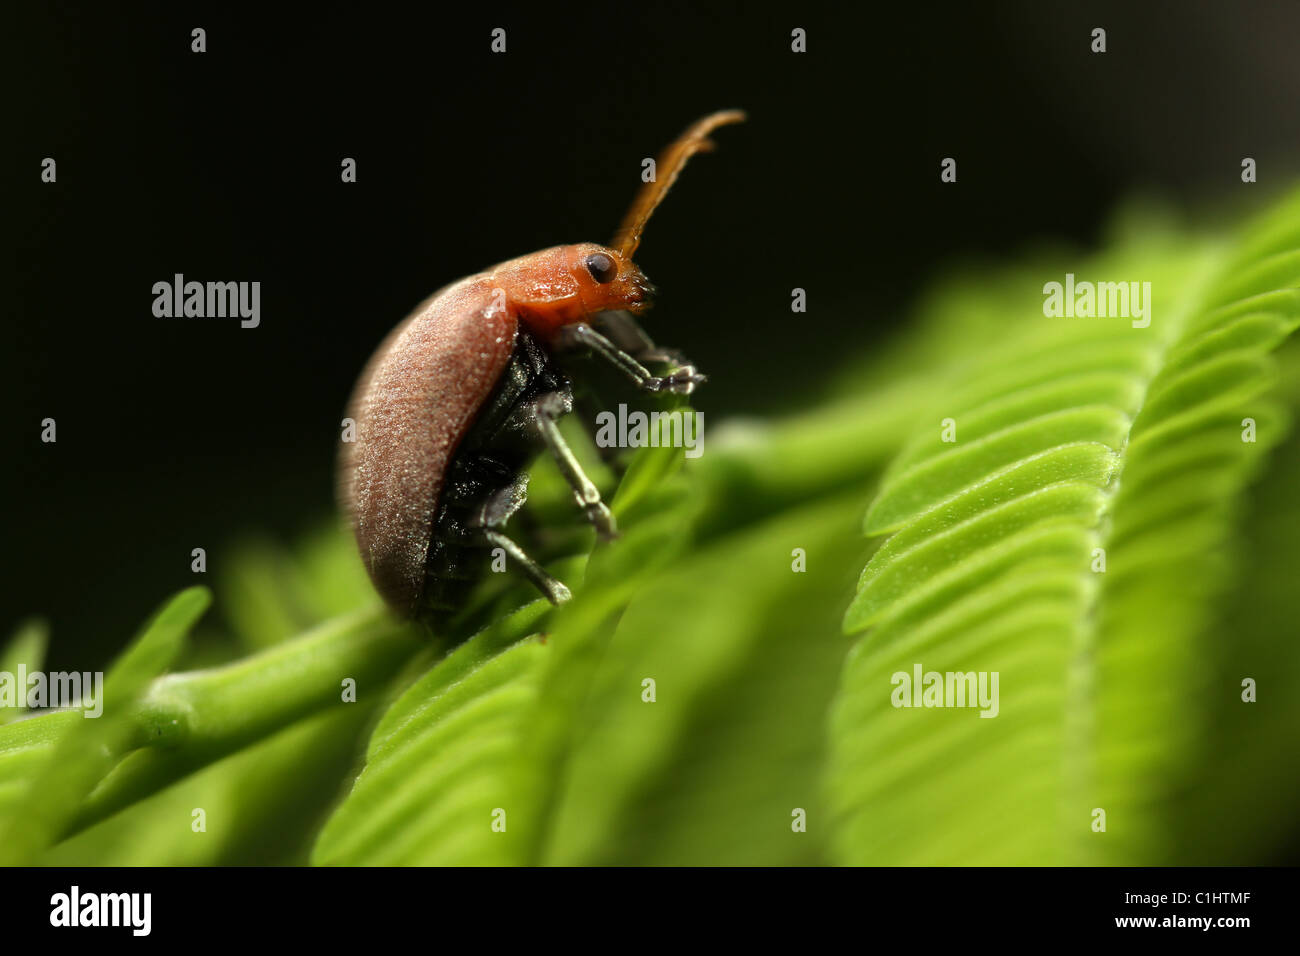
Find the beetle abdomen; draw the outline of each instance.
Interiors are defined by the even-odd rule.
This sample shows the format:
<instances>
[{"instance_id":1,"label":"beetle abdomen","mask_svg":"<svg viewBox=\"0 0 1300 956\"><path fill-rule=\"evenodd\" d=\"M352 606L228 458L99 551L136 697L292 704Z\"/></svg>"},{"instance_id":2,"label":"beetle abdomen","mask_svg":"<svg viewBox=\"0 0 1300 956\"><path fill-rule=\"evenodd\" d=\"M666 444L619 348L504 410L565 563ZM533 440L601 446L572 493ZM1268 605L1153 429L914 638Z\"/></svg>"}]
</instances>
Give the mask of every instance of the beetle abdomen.
<instances>
[{"instance_id":1,"label":"beetle abdomen","mask_svg":"<svg viewBox=\"0 0 1300 956\"><path fill-rule=\"evenodd\" d=\"M348 415L356 421L356 442L345 443L340 456L339 499L349 514L365 566L378 591L393 608L408 615L416 612L424 585L424 571L441 492L450 460L511 358L518 325L486 278L474 277L445 288L424 302L386 338L370 361L353 394Z\"/></svg>"}]
</instances>

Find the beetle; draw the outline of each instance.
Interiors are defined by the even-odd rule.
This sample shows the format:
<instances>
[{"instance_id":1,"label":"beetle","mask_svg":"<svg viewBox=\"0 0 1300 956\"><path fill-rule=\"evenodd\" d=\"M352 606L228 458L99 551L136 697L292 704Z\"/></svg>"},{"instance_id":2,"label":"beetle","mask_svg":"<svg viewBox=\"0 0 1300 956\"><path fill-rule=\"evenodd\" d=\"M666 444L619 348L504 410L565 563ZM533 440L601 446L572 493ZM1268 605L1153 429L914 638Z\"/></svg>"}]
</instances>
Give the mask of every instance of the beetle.
<instances>
[{"instance_id":1,"label":"beetle","mask_svg":"<svg viewBox=\"0 0 1300 956\"><path fill-rule=\"evenodd\" d=\"M713 112L690 126L656 161L656 175L642 186L609 247L590 243L557 246L510 260L437 290L387 336L363 370L350 399L348 415L355 423L355 440L342 443L336 489L370 578L385 602L401 616L434 619L453 611L491 549L500 548L554 605L569 599L570 591L502 530L526 499L528 463L544 449L553 456L586 517L603 538L616 536L614 518L560 434L557 421L573 409L573 385L553 357L561 351L587 349L609 361L643 391L689 394L706 378L677 353L657 348L633 318L650 307L656 289L632 261L646 223L692 155L713 148L708 134L720 126L745 120L743 111ZM657 376L646 366L665 365Z\"/></svg>"}]
</instances>

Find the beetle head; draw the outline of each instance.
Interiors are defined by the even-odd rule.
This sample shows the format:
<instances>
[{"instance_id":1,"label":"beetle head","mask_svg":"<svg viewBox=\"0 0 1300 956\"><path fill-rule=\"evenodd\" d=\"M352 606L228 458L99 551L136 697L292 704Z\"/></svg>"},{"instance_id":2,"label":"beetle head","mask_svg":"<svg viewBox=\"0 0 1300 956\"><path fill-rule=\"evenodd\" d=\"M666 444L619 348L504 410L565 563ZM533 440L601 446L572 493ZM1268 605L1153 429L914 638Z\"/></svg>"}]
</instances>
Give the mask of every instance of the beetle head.
<instances>
[{"instance_id":1,"label":"beetle head","mask_svg":"<svg viewBox=\"0 0 1300 956\"><path fill-rule=\"evenodd\" d=\"M652 306L656 289L636 264L616 250L593 243L582 243L568 247L570 256L569 269L577 283L584 310L588 314L606 311L625 310L639 314Z\"/></svg>"},{"instance_id":2,"label":"beetle head","mask_svg":"<svg viewBox=\"0 0 1300 956\"><path fill-rule=\"evenodd\" d=\"M650 307L654 287L636 265L615 250L592 242L554 247L498 265L491 271L492 279L507 291L511 302L523 321L534 331L548 338L563 326L586 321L600 312L622 310L639 313Z\"/></svg>"}]
</instances>

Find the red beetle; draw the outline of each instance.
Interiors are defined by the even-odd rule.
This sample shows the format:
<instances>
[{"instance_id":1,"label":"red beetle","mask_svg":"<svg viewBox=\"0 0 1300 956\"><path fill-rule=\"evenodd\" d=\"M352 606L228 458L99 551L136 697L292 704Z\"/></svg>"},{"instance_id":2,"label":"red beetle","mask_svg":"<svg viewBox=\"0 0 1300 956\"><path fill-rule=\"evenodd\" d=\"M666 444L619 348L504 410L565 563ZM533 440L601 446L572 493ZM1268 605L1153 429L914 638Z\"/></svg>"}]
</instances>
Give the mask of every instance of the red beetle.
<instances>
[{"instance_id":1,"label":"red beetle","mask_svg":"<svg viewBox=\"0 0 1300 956\"><path fill-rule=\"evenodd\" d=\"M551 357L556 349L587 348L607 359L645 390L689 393L705 378L676 354L657 349L631 316L649 307L654 288L631 259L647 221L692 154L711 148L710 131L745 118L741 111L723 111L697 121L657 159L655 180L644 185L609 248L591 243L555 247L508 261L445 287L424 302L382 342L355 387L348 414L356 422L355 441L342 445L338 497L350 519L367 572L385 601L401 615L434 617L454 609L466 586L478 576L488 549L502 548L554 604L566 600L571 593L500 530L526 499L527 465L541 445L551 452L593 525L605 537L615 533L612 516L560 435L556 421L573 408L572 385ZM665 364L664 375L653 374L646 365Z\"/></svg>"}]
</instances>

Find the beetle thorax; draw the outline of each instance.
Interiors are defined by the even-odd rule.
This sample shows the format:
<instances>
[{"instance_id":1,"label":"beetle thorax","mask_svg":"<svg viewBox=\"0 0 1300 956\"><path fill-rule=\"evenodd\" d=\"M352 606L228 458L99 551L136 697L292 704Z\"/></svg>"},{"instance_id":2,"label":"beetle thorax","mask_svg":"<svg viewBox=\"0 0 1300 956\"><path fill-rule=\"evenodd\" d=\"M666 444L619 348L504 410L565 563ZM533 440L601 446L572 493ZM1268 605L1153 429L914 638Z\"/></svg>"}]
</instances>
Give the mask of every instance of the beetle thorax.
<instances>
[{"instance_id":1,"label":"beetle thorax","mask_svg":"<svg viewBox=\"0 0 1300 956\"><path fill-rule=\"evenodd\" d=\"M612 250L594 243L582 243L550 248L500 264L488 272L484 277L504 294L507 304L535 334L549 340L562 326L586 321L599 312L618 310L641 311L648 306L652 287L638 267Z\"/></svg>"}]
</instances>

